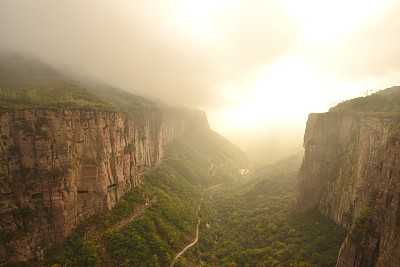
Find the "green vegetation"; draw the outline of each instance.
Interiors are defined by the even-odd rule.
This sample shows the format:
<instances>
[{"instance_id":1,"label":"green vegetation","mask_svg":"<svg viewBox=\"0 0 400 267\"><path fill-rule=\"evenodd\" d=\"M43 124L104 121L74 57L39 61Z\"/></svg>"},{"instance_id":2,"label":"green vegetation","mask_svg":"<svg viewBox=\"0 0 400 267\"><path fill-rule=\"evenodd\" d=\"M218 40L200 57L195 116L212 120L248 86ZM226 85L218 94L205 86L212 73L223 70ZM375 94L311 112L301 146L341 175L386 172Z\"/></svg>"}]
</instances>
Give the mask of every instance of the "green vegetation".
<instances>
[{"instance_id":1,"label":"green vegetation","mask_svg":"<svg viewBox=\"0 0 400 267\"><path fill-rule=\"evenodd\" d=\"M12 210L11 209L11 214L13 217L15 221L19 222L17 225L17 231L14 231L10 232L4 229L0 229L0 242L4 242L5 243L10 241L19 239L23 237L32 229L34 225L38 223L37 217L33 210L29 207L21 207L18 205L19 207Z\"/></svg>"},{"instance_id":2,"label":"green vegetation","mask_svg":"<svg viewBox=\"0 0 400 267\"><path fill-rule=\"evenodd\" d=\"M190 261L203 262L203 266L333 266L336 260L337 253L345 233L315 210L311 210L301 215L291 216L289 212L293 189L301 155L256 170L252 176L241 176L237 171L247 166L246 158L240 150L215 132L202 129L187 132L167 147L166 158L146 175L140 185L126 194L112 210L87 220L69 237L64 247L49 253L44 261L36 264L43 266L104 266L108 262L112 266L168 266L179 251L194 239L198 219L197 214L200 197L205 188L218 184L223 185L206 193L200 214L201 219L199 244L188 250L175 266L188 266ZM157 109L153 103L143 98L106 85L89 81L73 81L38 61L15 56L0 61L0 112L16 109L39 108L109 110L132 113ZM338 105L332 111L398 112L400 93L378 94L355 101ZM46 136L46 120L38 120L36 125L20 118L15 124L27 133L35 133L39 136ZM28 209L19 209L12 214L21 221L20 234L26 233L35 221L33 212ZM19 237L0 231L0 241L5 242ZM127 155L133 151L133 146L129 143L123 150ZM368 101L367 108L361 109L357 101ZM367 220L361 219L357 225L362 230ZM8 150L13 154L18 154L18 148ZM3 135L0 141L7 142L7 136ZM377 109L378 104L385 107ZM110 191L116 185L110 185ZM362 216L368 218L368 212Z\"/></svg>"},{"instance_id":3,"label":"green vegetation","mask_svg":"<svg viewBox=\"0 0 400 267\"><path fill-rule=\"evenodd\" d=\"M124 91L105 84L71 79L45 64L35 59L16 55L12 56L0 56L0 112L17 109L41 108L72 109L91 109L112 110L130 112L134 112L142 110L156 109L156 105L142 97L133 95Z\"/></svg>"},{"instance_id":4,"label":"green vegetation","mask_svg":"<svg viewBox=\"0 0 400 267\"><path fill-rule=\"evenodd\" d=\"M90 220L79 227L72 240L68 242L67 246L44 261L44 265L75 266L81 264L86 258L85 266L103 266L106 261L113 266L169 266L176 254L194 239L197 220L196 213L202 191L211 185L222 183L221 187L206 192L199 216L201 218L199 242L187 251L178 261L175 266L190 266L190 261L205 266L333 266L341 243L346 235L345 231L323 216L315 209L299 215L289 215L296 174L302 157L301 153L290 157L275 164L260 168L251 175L239 175L237 171L241 167L239 162L244 160L241 153L228 143L220 141L221 137L210 131L187 132L168 147L166 159L146 175L141 186L133 189L110 211ZM83 238L87 233L88 229L96 229L93 240ZM75 256L69 256L72 250ZM104 247L106 254L101 254Z\"/></svg>"},{"instance_id":5,"label":"green vegetation","mask_svg":"<svg viewBox=\"0 0 400 267\"><path fill-rule=\"evenodd\" d=\"M368 240L368 238L376 234L372 225L371 221L373 210L375 206L376 200L376 191L370 193L368 200L367 206L365 208L354 221L351 231L351 235L350 236L352 241L355 245L359 247L363 247L366 245L364 241Z\"/></svg>"},{"instance_id":6,"label":"green vegetation","mask_svg":"<svg viewBox=\"0 0 400 267\"><path fill-rule=\"evenodd\" d=\"M44 263L45 267L57 264L61 266L87 266L77 264L78 260L86 258L90 259L91 266L102 266L106 260L113 266L168 266L179 251L194 239L197 220L196 214L201 194L205 187L222 181L231 182L237 177L237 167L234 162L243 161L242 154L231 144L214 132L207 130L203 131L188 132L167 147L167 156L162 163L151 171L145 176L141 185L128 192L118 204L110 211L92 218L80 226L73 236L75 236L74 242L70 242L62 249L48 257ZM68 259L71 251L76 254L77 259ZM103 245L107 250L107 256L102 255ZM121 228L116 226L125 220L127 221ZM211 162L216 162L215 167L210 170ZM140 214L130 220L126 219L135 214ZM89 229L96 229L89 234Z\"/></svg>"},{"instance_id":7,"label":"green vegetation","mask_svg":"<svg viewBox=\"0 0 400 267\"><path fill-rule=\"evenodd\" d=\"M123 219L129 216L135 208L140 205L144 205L146 201L145 198L145 191L138 187L135 187L124 195L124 196L111 211L101 215L95 219L100 221L105 230L109 226L114 224Z\"/></svg>"},{"instance_id":8,"label":"green vegetation","mask_svg":"<svg viewBox=\"0 0 400 267\"><path fill-rule=\"evenodd\" d=\"M201 214L202 219L199 244L180 261L181 266L186 266L193 260L205 263L201 266L334 266L339 248L345 236L345 231L338 227L331 221L323 216L314 209L303 214L291 216L289 212L295 179L301 157L291 157L286 161L259 170L250 178L241 180L237 183L224 186L206 198Z\"/></svg>"},{"instance_id":9,"label":"green vegetation","mask_svg":"<svg viewBox=\"0 0 400 267\"><path fill-rule=\"evenodd\" d=\"M167 148L167 153L171 159L169 164L183 174L185 178L190 180L193 184L200 184L204 186L230 181L237 175L237 170L241 165L245 166L247 162L245 155L237 147L215 132L202 129L187 131L180 139Z\"/></svg>"},{"instance_id":10,"label":"green vegetation","mask_svg":"<svg viewBox=\"0 0 400 267\"><path fill-rule=\"evenodd\" d=\"M52 266L56 263L60 266L101 266L104 260L108 260L112 266L167 266L172 260L172 256L182 247L193 238L196 223L195 208L200 196L201 188L192 184L179 173L169 166L168 162L166 161L146 175L143 187L135 188L124 197L111 211L91 219L79 227L74 236L73 242L68 242L64 248L53 254L44 261L44 266ZM108 259L101 258L101 243L95 244L82 238L87 234L86 230L94 227L97 229L96 235L106 244ZM113 229L113 225L128 217L139 206L147 211L122 227ZM153 200L146 209L144 196L148 196ZM83 264L83 259L91 259L88 263ZM76 256L70 255L71 251Z\"/></svg>"},{"instance_id":11,"label":"green vegetation","mask_svg":"<svg viewBox=\"0 0 400 267\"><path fill-rule=\"evenodd\" d=\"M162 164L146 176L145 180L147 193L156 197L155 203L148 209L144 215L135 220L120 231L107 232L105 236L108 244L108 252L113 266L167 266L172 260L172 256L181 248L193 238L196 223L195 208L200 196L200 189L192 184L179 173L169 166L167 162Z\"/></svg>"},{"instance_id":12,"label":"green vegetation","mask_svg":"<svg viewBox=\"0 0 400 267\"><path fill-rule=\"evenodd\" d=\"M81 237L76 233L75 233L68 237L67 242L64 249L52 254L49 258L45 259L41 264L41 266L61 267L62 266L85 266L89 267L100 266L97 258L96 251L96 247L92 242L83 241Z\"/></svg>"},{"instance_id":13,"label":"green vegetation","mask_svg":"<svg viewBox=\"0 0 400 267\"><path fill-rule=\"evenodd\" d=\"M203 187L221 182L231 182L237 174L237 167L233 164L244 156L231 144L213 131L204 131L188 132L170 145L167 149L168 158L159 166L145 176L143 191L157 201L147 209L145 214L125 227L120 231L107 232L105 236L108 244L108 251L113 266L168 266L177 252L194 239L197 220L196 213ZM210 162L219 162L224 165L217 168L214 175L209 173L210 167Z\"/></svg>"},{"instance_id":14,"label":"green vegetation","mask_svg":"<svg viewBox=\"0 0 400 267\"><path fill-rule=\"evenodd\" d=\"M157 106L152 102L148 100L143 97L136 95L130 93L110 85L98 82L90 81L87 79L77 79L78 83L86 88L90 92L101 97L103 101L106 101L117 107L122 111L129 112L134 112L146 110L150 110L157 109Z\"/></svg>"},{"instance_id":15,"label":"green vegetation","mask_svg":"<svg viewBox=\"0 0 400 267\"><path fill-rule=\"evenodd\" d=\"M358 112L365 113L398 114L400 111L400 86L397 86L380 91L374 94L345 101L330 109L330 112Z\"/></svg>"}]
</instances>

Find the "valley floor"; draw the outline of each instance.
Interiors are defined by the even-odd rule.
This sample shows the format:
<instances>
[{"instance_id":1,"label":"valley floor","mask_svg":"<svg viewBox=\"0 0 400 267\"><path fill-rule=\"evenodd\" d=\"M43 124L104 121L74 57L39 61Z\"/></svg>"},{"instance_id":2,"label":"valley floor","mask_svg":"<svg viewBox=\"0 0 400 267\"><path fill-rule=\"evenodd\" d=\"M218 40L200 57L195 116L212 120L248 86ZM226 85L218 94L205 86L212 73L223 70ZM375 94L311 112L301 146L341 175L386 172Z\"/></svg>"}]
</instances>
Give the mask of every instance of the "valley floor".
<instances>
[{"instance_id":1,"label":"valley floor","mask_svg":"<svg viewBox=\"0 0 400 267\"><path fill-rule=\"evenodd\" d=\"M207 145L198 141L200 136L190 135L184 137L169 147L168 156L162 163L147 174L142 184L124 196L114 209L83 224L69 239L66 246L57 252L52 253L39 265L46 266L171 266L178 267L193 266L334 266L340 245L347 233L313 209L301 215L290 215L290 210L296 176L302 155L292 156L276 164L256 169L249 173L242 161L227 157L220 153L221 149L214 150L215 144ZM94 226L97 231L89 232Z\"/></svg>"},{"instance_id":2,"label":"valley floor","mask_svg":"<svg viewBox=\"0 0 400 267\"><path fill-rule=\"evenodd\" d=\"M196 246L189 250L176 266L331 266L335 265L339 248L346 235L346 231L337 226L330 220L324 217L314 208L301 215L290 215L290 209L293 191L298 165L301 159L293 156L277 168L267 168L250 175L245 175L240 178L237 183L228 183L211 192L205 198L201 214L202 222L200 226L200 234L199 241Z\"/></svg>"}]
</instances>

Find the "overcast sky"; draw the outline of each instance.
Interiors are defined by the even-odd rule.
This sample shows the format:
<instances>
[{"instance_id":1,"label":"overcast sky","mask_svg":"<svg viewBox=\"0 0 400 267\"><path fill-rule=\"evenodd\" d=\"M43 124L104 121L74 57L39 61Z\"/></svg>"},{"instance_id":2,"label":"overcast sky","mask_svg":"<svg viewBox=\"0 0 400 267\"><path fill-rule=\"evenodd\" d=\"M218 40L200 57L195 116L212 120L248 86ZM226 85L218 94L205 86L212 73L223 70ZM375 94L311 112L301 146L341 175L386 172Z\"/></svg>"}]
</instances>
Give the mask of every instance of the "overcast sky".
<instances>
[{"instance_id":1,"label":"overcast sky","mask_svg":"<svg viewBox=\"0 0 400 267\"><path fill-rule=\"evenodd\" d=\"M307 0L282 0L278 1L256 0L205 0L195 1L173 0L108 0L58 0L0 0L0 50L4 52L22 52L36 56L52 64L71 68L138 94L157 97L166 101L201 108L207 111L212 127L231 138L245 129L253 129L258 126L287 129L288 125L304 125L308 112L326 112L332 103L359 96L366 90L376 90L400 84L400 0L343 0L329 1Z\"/></svg>"}]
</instances>

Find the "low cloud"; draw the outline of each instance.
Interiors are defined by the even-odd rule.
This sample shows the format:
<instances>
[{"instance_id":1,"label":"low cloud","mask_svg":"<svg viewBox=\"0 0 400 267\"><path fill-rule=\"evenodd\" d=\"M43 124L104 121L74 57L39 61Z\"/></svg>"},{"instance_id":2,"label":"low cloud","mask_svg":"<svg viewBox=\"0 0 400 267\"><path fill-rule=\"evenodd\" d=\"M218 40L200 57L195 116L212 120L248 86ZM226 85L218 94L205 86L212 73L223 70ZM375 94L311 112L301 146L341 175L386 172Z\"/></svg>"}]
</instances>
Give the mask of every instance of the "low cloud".
<instances>
[{"instance_id":1,"label":"low cloud","mask_svg":"<svg viewBox=\"0 0 400 267\"><path fill-rule=\"evenodd\" d=\"M297 145L302 136L303 126L288 127L292 125L305 125L306 113L327 111L331 103L358 96L360 91L367 89L381 89L400 83L400 16L400 5L397 0L352 1L338 0L327 4L317 0L292 1L288 0L191 0L120 0L116 1L100 0L17 0L1 0L0 5L0 52L17 52L35 56L57 67L64 68L98 79L137 94L181 105L199 107L207 110L213 127L232 139L249 147L261 147L259 140L265 136L264 144L275 144L278 150ZM292 137L286 137L279 147L275 137L282 132L290 132ZM255 125L245 123L253 118L260 118Z\"/></svg>"},{"instance_id":2,"label":"low cloud","mask_svg":"<svg viewBox=\"0 0 400 267\"><path fill-rule=\"evenodd\" d=\"M370 20L355 31L350 32L345 36L327 45L312 51L308 51L308 57L314 62L315 66L340 79L347 79L351 80L358 79L385 78L383 77L390 76L394 73L400 73L400 53L397 51L400 46L400 18L398 15L400 11L400 3L393 1L388 7L370 19ZM374 88L377 89L385 89L383 88Z\"/></svg>"},{"instance_id":3,"label":"low cloud","mask_svg":"<svg viewBox=\"0 0 400 267\"><path fill-rule=\"evenodd\" d=\"M291 22L282 5L269 1L222 1L214 3L210 1L199 2L179 1L141 1L55 1L48 0L30 1L11 1L5 0L0 3L0 22L1 50L26 53L39 57L52 64L64 65L135 93L159 98L167 101L186 105L215 107L228 101L218 89L225 83L240 83L240 78L255 69L267 65L288 52L296 41L297 26ZM198 9L190 4L199 5Z\"/></svg>"}]
</instances>

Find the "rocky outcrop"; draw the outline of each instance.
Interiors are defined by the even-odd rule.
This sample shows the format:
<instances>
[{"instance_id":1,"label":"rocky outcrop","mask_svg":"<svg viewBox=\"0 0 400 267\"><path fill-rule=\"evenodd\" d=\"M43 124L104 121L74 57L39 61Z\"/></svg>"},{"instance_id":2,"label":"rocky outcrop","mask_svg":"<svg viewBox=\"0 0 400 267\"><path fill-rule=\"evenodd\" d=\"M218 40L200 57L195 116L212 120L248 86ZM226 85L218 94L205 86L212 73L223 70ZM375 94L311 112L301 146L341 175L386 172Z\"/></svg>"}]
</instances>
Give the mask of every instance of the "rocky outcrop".
<instances>
[{"instance_id":1,"label":"rocky outcrop","mask_svg":"<svg viewBox=\"0 0 400 267\"><path fill-rule=\"evenodd\" d=\"M400 259L400 130L400 120L399 116L334 113L310 114L304 138L305 156L298 177L298 182L293 207L294 212L301 212L309 208L317 206L320 212L331 218L339 225L349 230L349 234L343 243L338 258L337 266L397 266Z\"/></svg>"},{"instance_id":2,"label":"rocky outcrop","mask_svg":"<svg viewBox=\"0 0 400 267\"><path fill-rule=\"evenodd\" d=\"M140 182L141 175L159 162L164 157L164 145L182 134L185 130L196 125L209 126L204 113L198 112L189 115L179 111L155 111L130 114L102 111L66 110L24 110L7 112L0 115L0 264L9 261L23 261L36 258L41 259L45 251L52 246L63 243L66 237L78 224L91 216L112 208L125 193Z\"/></svg>"}]
</instances>

